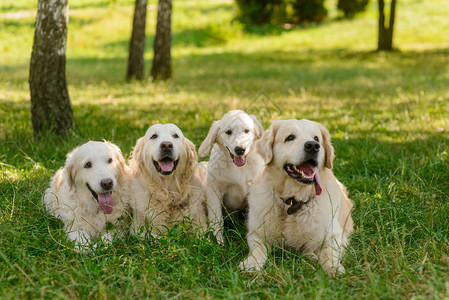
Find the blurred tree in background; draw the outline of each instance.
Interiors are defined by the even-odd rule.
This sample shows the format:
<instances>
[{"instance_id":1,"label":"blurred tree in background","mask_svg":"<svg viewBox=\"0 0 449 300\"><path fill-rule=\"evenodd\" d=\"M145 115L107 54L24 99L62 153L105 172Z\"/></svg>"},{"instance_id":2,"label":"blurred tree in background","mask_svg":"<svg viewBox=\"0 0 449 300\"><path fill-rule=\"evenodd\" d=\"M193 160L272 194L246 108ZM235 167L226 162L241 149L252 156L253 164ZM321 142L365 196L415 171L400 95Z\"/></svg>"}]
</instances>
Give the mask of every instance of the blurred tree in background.
<instances>
[{"instance_id":1,"label":"blurred tree in background","mask_svg":"<svg viewBox=\"0 0 449 300\"><path fill-rule=\"evenodd\" d=\"M159 0L158 7L157 23L156 32L155 38L153 46L154 50L154 56L152 64L151 73L151 77L153 81L158 80L165 80L171 77L172 72L171 67L171 22L172 0Z\"/></svg>"},{"instance_id":2,"label":"blurred tree in background","mask_svg":"<svg viewBox=\"0 0 449 300\"><path fill-rule=\"evenodd\" d=\"M324 20L327 15L327 11L324 5L324 0L294 0L292 4L294 12L293 20L292 18L293 23L308 22L314 22L318 23Z\"/></svg>"},{"instance_id":3,"label":"blurred tree in background","mask_svg":"<svg viewBox=\"0 0 449 300\"><path fill-rule=\"evenodd\" d=\"M133 21L132 32L129 49L129 54L127 72L126 78L129 80L133 79L142 80L144 77L144 62L145 40L146 15L147 13L147 0L136 0Z\"/></svg>"},{"instance_id":4,"label":"blurred tree in background","mask_svg":"<svg viewBox=\"0 0 449 300\"><path fill-rule=\"evenodd\" d=\"M396 0L391 0L390 5L390 11L388 25L387 27L386 25L385 4L384 0L378 0L379 19L378 42L378 46L377 51L393 51L393 31L395 19L396 4Z\"/></svg>"},{"instance_id":5,"label":"blurred tree in background","mask_svg":"<svg viewBox=\"0 0 449 300\"><path fill-rule=\"evenodd\" d=\"M276 7L282 4L283 0L235 0L238 8L238 14L237 18L241 20L242 22L256 25L260 25L270 23L272 20Z\"/></svg>"},{"instance_id":6,"label":"blurred tree in background","mask_svg":"<svg viewBox=\"0 0 449 300\"><path fill-rule=\"evenodd\" d=\"M38 4L32 53L31 57L29 79L31 99L31 119L35 136L38 136L42 131L49 130L57 134L62 135L74 127L74 122L71 104L67 88L66 77L66 49L68 18L68 0L56 0L52 1L44 0L39 0Z\"/></svg>"},{"instance_id":7,"label":"blurred tree in background","mask_svg":"<svg viewBox=\"0 0 449 300\"><path fill-rule=\"evenodd\" d=\"M235 0L238 8L237 18L245 24L258 26L266 24L303 23L321 23L327 16L327 10L325 6L325 0ZM342 11L346 18L352 18L358 13L365 10L370 0L338 0L337 4L337 8Z\"/></svg>"},{"instance_id":8,"label":"blurred tree in background","mask_svg":"<svg viewBox=\"0 0 449 300\"><path fill-rule=\"evenodd\" d=\"M337 7L337 8L343 12L345 18L352 18L358 13L364 11L369 3L369 0L338 0Z\"/></svg>"}]
</instances>

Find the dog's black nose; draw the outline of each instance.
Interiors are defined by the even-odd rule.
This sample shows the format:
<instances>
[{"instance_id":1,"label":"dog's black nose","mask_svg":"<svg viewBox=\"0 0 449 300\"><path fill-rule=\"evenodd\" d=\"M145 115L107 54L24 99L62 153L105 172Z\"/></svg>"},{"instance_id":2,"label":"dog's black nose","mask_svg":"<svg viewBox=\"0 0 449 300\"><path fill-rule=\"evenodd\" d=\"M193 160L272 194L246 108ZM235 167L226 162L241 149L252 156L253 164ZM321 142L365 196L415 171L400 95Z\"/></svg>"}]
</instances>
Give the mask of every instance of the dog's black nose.
<instances>
[{"instance_id":1,"label":"dog's black nose","mask_svg":"<svg viewBox=\"0 0 449 300\"><path fill-rule=\"evenodd\" d=\"M314 141L309 141L304 144L304 148L307 153L313 153L311 154L318 152L320 148L320 144L318 142Z\"/></svg>"},{"instance_id":2,"label":"dog's black nose","mask_svg":"<svg viewBox=\"0 0 449 300\"><path fill-rule=\"evenodd\" d=\"M110 190L113 186L113 180L110 178L105 178L107 179L102 179L100 183L100 185L103 189L108 190Z\"/></svg>"},{"instance_id":3,"label":"dog's black nose","mask_svg":"<svg viewBox=\"0 0 449 300\"><path fill-rule=\"evenodd\" d=\"M240 156L244 154L246 150L247 149L237 146L234 148L235 153Z\"/></svg>"},{"instance_id":4,"label":"dog's black nose","mask_svg":"<svg viewBox=\"0 0 449 300\"><path fill-rule=\"evenodd\" d=\"M165 152L171 151L173 148L173 144L171 142L165 141L160 144L161 151L162 149Z\"/></svg>"}]
</instances>

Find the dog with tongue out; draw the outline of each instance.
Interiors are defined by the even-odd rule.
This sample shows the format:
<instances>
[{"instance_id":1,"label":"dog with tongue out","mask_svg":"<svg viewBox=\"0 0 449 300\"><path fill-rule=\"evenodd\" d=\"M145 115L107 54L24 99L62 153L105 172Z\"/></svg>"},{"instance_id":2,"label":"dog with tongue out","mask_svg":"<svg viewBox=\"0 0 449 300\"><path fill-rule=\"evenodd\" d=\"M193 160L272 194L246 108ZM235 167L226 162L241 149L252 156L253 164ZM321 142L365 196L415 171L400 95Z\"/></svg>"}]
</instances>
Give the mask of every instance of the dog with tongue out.
<instances>
[{"instance_id":1,"label":"dog with tongue out","mask_svg":"<svg viewBox=\"0 0 449 300\"><path fill-rule=\"evenodd\" d=\"M204 187L206 179L207 163L199 163L195 147L184 135L180 129L175 124L155 124L150 127L142 138L138 140L134 148L130 162L130 167L132 175L132 199L131 203L132 217L131 233L145 236L148 232L155 237L165 232L167 228L175 223L189 220L196 228L205 229L207 221Z\"/></svg>"},{"instance_id":2,"label":"dog with tongue out","mask_svg":"<svg viewBox=\"0 0 449 300\"><path fill-rule=\"evenodd\" d=\"M332 171L334 156L334 151L328 130L321 124L313 121L293 119L274 121L257 144L257 150L262 155L266 168L250 187L247 238L250 252L247 258L240 265L241 270L260 270L265 264L268 250L275 246L284 245L303 251L317 260L327 272L333 274L345 272L340 260L353 228L353 222L351 217L352 201L348 198L346 188L337 180Z\"/></svg>"},{"instance_id":3,"label":"dog with tongue out","mask_svg":"<svg viewBox=\"0 0 449 300\"><path fill-rule=\"evenodd\" d=\"M54 216L62 220L69 239L75 241L75 246L83 251L88 244L95 241L100 235L103 241L109 243L113 237L112 232L106 230L106 224L111 223L121 230L126 226L126 218L129 209L128 188L131 176L120 150L117 146L109 142L99 142L91 141L76 148L68 154L65 166L57 171L43 197L43 203L47 211Z\"/></svg>"},{"instance_id":4,"label":"dog with tongue out","mask_svg":"<svg viewBox=\"0 0 449 300\"><path fill-rule=\"evenodd\" d=\"M263 169L263 161L259 154L254 151L254 144L259 140L263 133L263 128L254 116L248 114L240 110L233 110L228 112L219 120L214 122L209 131L207 136L199 148L199 157L206 157L211 151L208 170L206 191L209 222L214 231L218 243L223 244L223 210L230 212L240 209L245 209L250 186L253 181Z\"/></svg>"}]
</instances>

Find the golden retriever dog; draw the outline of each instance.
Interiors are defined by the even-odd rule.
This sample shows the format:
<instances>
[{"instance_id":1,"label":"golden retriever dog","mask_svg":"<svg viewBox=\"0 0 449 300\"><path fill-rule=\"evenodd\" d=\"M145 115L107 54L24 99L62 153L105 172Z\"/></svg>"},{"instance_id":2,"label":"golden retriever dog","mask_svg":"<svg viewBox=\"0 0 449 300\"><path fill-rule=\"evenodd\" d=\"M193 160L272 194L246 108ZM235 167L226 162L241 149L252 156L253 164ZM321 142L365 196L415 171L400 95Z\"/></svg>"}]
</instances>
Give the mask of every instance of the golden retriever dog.
<instances>
[{"instance_id":1,"label":"golden retriever dog","mask_svg":"<svg viewBox=\"0 0 449 300\"><path fill-rule=\"evenodd\" d=\"M205 230L207 223L206 206L204 188L207 171L207 163L199 163L194 144L187 139L175 124L155 124L149 128L144 136L138 140L134 148L130 162L130 166L133 177L132 189L133 193L131 204L133 219L131 231L135 234L144 234L148 231L155 237L159 236L174 222L180 222L187 218L200 228Z\"/></svg>"},{"instance_id":2,"label":"golden retriever dog","mask_svg":"<svg viewBox=\"0 0 449 300\"><path fill-rule=\"evenodd\" d=\"M212 147L208 170L206 191L208 211L208 217L218 243L223 244L223 206L228 211L246 208L248 195L250 186L253 180L262 172L264 164L261 156L254 151L252 146L256 141L260 139L263 133L263 128L255 117L239 110L233 110L226 113L220 120L213 123L208 134L199 149L199 156L203 157L208 155Z\"/></svg>"},{"instance_id":3,"label":"golden retriever dog","mask_svg":"<svg viewBox=\"0 0 449 300\"><path fill-rule=\"evenodd\" d=\"M247 239L250 251L247 259L240 264L241 270L260 270L265 264L268 250L275 246L284 245L303 251L318 260L326 271L332 274L345 272L340 260L353 228L353 223L350 213L354 203L347 197L346 189L336 178L332 171L334 152L327 129L322 125L313 121L293 119L274 121L258 143L256 147L264 159L266 165L264 171L251 186L249 200L248 229Z\"/></svg>"},{"instance_id":4,"label":"golden retriever dog","mask_svg":"<svg viewBox=\"0 0 449 300\"><path fill-rule=\"evenodd\" d=\"M113 237L112 233L106 231L106 223L123 226L121 220L126 218L128 214L128 201L126 197L129 193L127 189L130 173L120 150L117 146L109 142L101 142L91 141L75 149L68 154L64 167L59 169L51 179L50 186L46 191L43 200L44 207L52 215L62 220L69 239L75 241L75 247L81 249L101 236L104 242L110 242Z\"/></svg>"}]
</instances>

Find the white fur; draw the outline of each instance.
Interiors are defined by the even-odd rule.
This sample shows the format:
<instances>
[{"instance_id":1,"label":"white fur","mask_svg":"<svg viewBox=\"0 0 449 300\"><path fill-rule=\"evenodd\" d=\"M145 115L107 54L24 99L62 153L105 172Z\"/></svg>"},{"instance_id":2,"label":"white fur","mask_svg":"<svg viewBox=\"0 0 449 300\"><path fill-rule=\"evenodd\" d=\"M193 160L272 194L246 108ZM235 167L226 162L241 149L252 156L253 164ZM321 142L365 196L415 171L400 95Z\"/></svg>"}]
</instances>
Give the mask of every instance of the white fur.
<instances>
[{"instance_id":1,"label":"white fur","mask_svg":"<svg viewBox=\"0 0 449 300\"><path fill-rule=\"evenodd\" d=\"M206 193L208 210L208 216L210 223L218 242L223 244L223 214L222 209L223 205L228 211L245 208L247 204L247 200L250 186L253 181L263 170L263 160L253 149L253 143L259 139L263 133L263 128L254 116L251 116L240 110L233 110L225 114L222 119L213 123L206 138L203 142L199 149L199 155L203 157L208 155L212 147L208 169ZM236 166L233 161L230 154L236 155L234 150L236 146L245 148L246 164L240 167ZM232 132L230 135L225 132Z\"/></svg>"},{"instance_id":2,"label":"white fur","mask_svg":"<svg viewBox=\"0 0 449 300\"><path fill-rule=\"evenodd\" d=\"M129 193L127 189L130 174L120 150L116 145L108 142L97 142L91 141L75 149L69 153L64 167L58 170L51 180L50 187L45 193L43 203L47 211L54 216L62 220L69 239L75 241L76 248L82 248L87 244L95 240L101 235L108 235L107 241L111 241L111 235L106 233L106 222L122 226L123 224L118 222L120 217L126 217L129 203L126 197ZM111 214L106 214L101 210L97 201L88 189L86 183L97 193L106 192L100 185L101 179L110 178L113 182L113 210ZM87 162L91 163L91 168L84 168ZM109 158L113 161L108 163Z\"/></svg>"},{"instance_id":3,"label":"white fur","mask_svg":"<svg viewBox=\"0 0 449 300\"><path fill-rule=\"evenodd\" d=\"M246 270L260 270L265 264L267 257L267 251L273 247L285 244L298 250L302 250L316 258L329 273L345 272L340 262L344 247L348 242L349 235L353 230L353 223L350 213L353 205L347 194L345 187L335 178L331 169L334 156L329 134L325 127L318 123L306 120L283 120L274 122L257 144L258 151L263 154L266 165L265 170L251 187L249 199L248 232L247 238L250 251L247 259L240 264L240 268ZM318 170L321 180L322 191L321 195L315 195L315 189L314 185L299 183L288 175L283 168L284 164L289 163L296 165L303 162L304 154L304 142L313 141L315 136L319 139L320 147L318 158ZM297 212L288 216L287 212L288 206L282 199L293 197L298 201L313 198ZM293 134L297 139L286 143L286 137Z\"/></svg>"},{"instance_id":4,"label":"white fur","mask_svg":"<svg viewBox=\"0 0 449 300\"><path fill-rule=\"evenodd\" d=\"M175 124L157 124L150 127L144 136L138 140L134 148L130 165L133 178L132 189L133 194L131 204L133 218L131 233L136 234L140 233L144 235L148 229L153 236L157 236L175 222L181 222L187 217L203 230L206 226L207 222L204 187L206 179L207 163L199 163L194 145L187 139ZM153 162L162 159L160 148L162 142L171 142L173 146L173 158L178 161L177 167L171 175L163 175L157 172Z\"/></svg>"}]
</instances>

